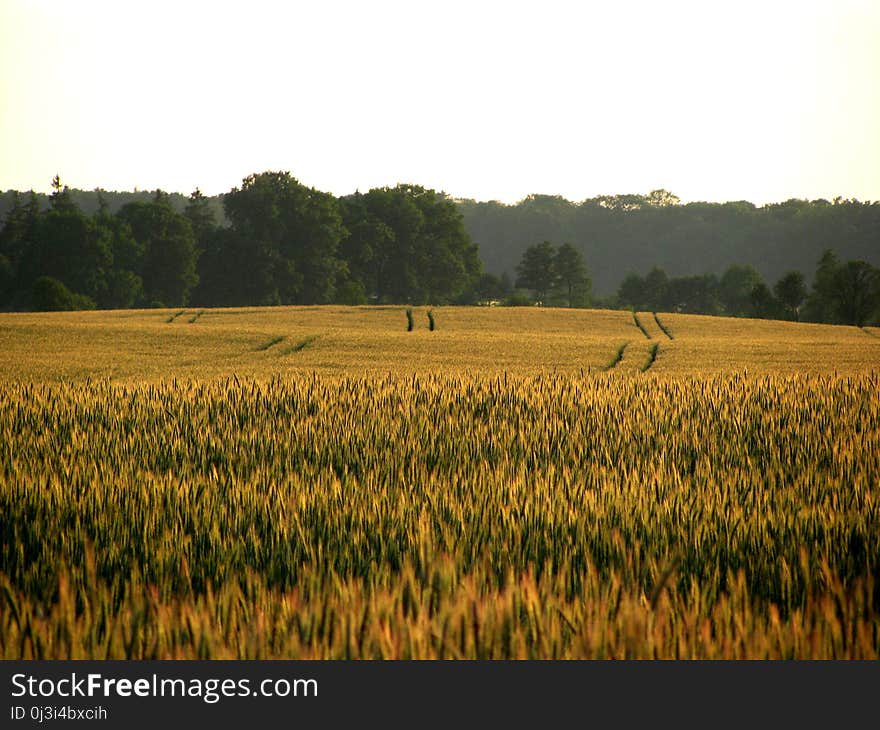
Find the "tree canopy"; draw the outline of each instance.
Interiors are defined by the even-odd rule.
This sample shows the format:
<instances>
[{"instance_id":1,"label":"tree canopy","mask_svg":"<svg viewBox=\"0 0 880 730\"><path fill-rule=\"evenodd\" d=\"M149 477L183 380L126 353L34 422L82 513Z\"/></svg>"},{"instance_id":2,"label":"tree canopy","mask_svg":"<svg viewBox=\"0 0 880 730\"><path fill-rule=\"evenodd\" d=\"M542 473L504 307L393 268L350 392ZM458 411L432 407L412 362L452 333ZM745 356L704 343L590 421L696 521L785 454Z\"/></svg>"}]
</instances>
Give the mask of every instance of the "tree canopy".
<instances>
[{"instance_id":1,"label":"tree canopy","mask_svg":"<svg viewBox=\"0 0 880 730\"><path fill-rule=\"evenodd\" d=\"M645 195L600 196L574 203L558 196L530 196L515 204L459 200L465 226L479 248L485 272L499 276L507 271L512 276L527 247L544 240L569 242L588 262L595 296L610 297L630 270L644 277L654 265L673 277L717 275L732 266L752 266L766 281L775 281L793 269L810 278L821 252L830 248L844 260L861 260L880 267L880 203L844 199L807 201L795 199L759 207L743 200L722 203L694 202L683 204L669 191L657 190Z\"/></svg>"},{"instance_id":2,"label":"tree canopy","mask_svg":"<svg viewBox=\"0 0 880 730\"><path fill-rule=\"evenodd\" d=\"M197 188L187 200L161 191L129 198L114 210L108 200L119 202L118 196L96 191L96 203L89 214L79 207L76 196L56 178L52 196L45 201L32 194L25 203L20 195L13 195L0 236L0 306L19 309L35 307L34 282L45 276L54 283L41 282L42 304L80 302L104 307L200 305L204 306L389 302L442 304L457 301L471 292L482 271L477 249L465 229L457 205L445 194L415 185L378 188L341 199L302 184L284 170L250 175L222 198L222 216ZM64 290L83 299L64 297Z\"/></svg>"},{"instance_id":3,"label":"tree canopy","mask_svg":"<svg viewBox=\"0 0 880 730\"><path fill-rule=\"evenodd\" d=\"M0 196L0 307L6 309L159 306L208 306L341 303L464 304L481 302L542 303L559 306L601 306L789 319L859 325L877 321L880 292L880 203L793 200L759 208L747 202L686 204L664 189L641 195L601 196L575 204L559 196L530 195L516 205L455 200L442 192L409 183L339 197L305 186L284 170L252 174L223 196L206 197L197 189L189 196L163 192L72 191L56 176L50 196L10 191Z\"/></svg>"},{"instance_id":4,"label":"tree canopy","mask_svg":"<svg viewBox=\"0 0 880 730\"><path fill-rule=\"evenodd\" d=\"M780 318L862 326L880 315L880 270L863 261L848 261L842 264L829 249L818 259L811 291L807 291L805 279L799 271L787 271L774 284L772 290L758 273L749 267L731 266L719 277L712 275L668 278L662 270L655 267L646 278L632 272L623 279L616 296L617 303L638 310L668 311L766 318Z\"/></svg>"}]
</instances>

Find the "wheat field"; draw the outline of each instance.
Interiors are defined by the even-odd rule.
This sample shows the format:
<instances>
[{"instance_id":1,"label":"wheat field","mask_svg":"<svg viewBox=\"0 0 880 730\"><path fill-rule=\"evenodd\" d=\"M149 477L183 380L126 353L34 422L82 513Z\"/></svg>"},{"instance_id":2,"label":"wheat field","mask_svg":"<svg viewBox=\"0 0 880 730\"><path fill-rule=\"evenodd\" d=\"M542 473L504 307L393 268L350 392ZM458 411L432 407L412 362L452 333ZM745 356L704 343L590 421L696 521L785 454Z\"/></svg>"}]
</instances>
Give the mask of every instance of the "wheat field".
<instances>
[{"instance_id":1,"label":"wheat field","mask_svg":"<svg viewBox=\"0 0 880 730\"><path fill-rule=\"evenodd\" d=\"M621 347L625 348L616 372L642 372L657 344L651 374L704 376L724 373L861 375L880 368L880 329L642 312L537 308L487 308L435 307L436 331L428 330L427 308L413 308L414 330L406 331L405 307L346 307L328 306L190 310L137 310L0 315L0 382L32 383L98 381L133 384L175 379L203 380L230 377L261 379L306 373L347 377L436 373L481 377L505 372L518 375L595 373L607 369Z\"/></svg>"},{"instance_id":2,"label":"wheat field","mask_svg":"<svg viewBox=\"0 0 880 730\"><path fill-rule=\"evenodd\" d=\"M880 330L655 313L527 308L434 308L435 331L429 331L426 308L414 308L414 331L407 332L405 307L295 307L266 309L0 314L0 658L731 658L880 659L880 398Z\"/></svg>"}]
</instances>

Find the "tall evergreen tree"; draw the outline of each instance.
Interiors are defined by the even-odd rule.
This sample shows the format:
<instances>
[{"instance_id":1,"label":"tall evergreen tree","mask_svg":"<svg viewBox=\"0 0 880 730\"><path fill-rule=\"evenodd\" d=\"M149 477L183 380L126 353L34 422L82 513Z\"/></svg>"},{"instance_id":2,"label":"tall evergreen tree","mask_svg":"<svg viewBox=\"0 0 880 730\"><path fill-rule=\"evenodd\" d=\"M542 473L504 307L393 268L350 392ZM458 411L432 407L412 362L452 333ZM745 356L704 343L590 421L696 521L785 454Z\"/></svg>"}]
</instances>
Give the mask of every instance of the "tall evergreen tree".
<instances>
[{"instance_id":1,"label":"tall evergreen tree","mask_svg":"<svg viewBox=\"0 0 880 730\"><path fill-rule=\"evenodd\" d=\"M52 184L53 189L49 210L38 213L33 233L33 240L22 255L19 283L23 289L31 290L35 281L42 276L49 277L62 283L73 294L87 297L93 304L106 296L108 275L112 267L112 253L109 242L95 222L81 211L73 200L68 189L56 175Z\"/></svg>"}]
</instances>

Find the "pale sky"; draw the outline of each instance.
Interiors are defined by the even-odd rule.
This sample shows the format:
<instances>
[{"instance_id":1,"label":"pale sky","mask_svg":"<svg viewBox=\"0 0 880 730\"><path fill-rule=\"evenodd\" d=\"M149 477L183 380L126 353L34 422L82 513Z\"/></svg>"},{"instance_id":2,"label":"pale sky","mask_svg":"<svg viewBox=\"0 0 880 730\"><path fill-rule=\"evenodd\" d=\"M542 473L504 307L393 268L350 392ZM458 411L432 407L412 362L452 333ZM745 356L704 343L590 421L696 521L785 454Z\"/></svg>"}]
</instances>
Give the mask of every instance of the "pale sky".
<instances>
[{"instance_id":1,"label":"pale sky","mask_svg":"<svg viewBox=\"0 0 880 730\"><path fill-rule=\"evenodd\" d=\"M0 0L0 189L47 191L56 172L69 187L92 189L227 192L250 173L286 169L302 183L339 195L402 182L421 184L455 196L512 203L531 193L560 195L576 202L599 194L640 193L664 187L685 200L775 202L793 198L880 198L880 0L689 2L678 1L532 2L343 0L204 2L181 0Z\"/></svg>"}]
</instances>

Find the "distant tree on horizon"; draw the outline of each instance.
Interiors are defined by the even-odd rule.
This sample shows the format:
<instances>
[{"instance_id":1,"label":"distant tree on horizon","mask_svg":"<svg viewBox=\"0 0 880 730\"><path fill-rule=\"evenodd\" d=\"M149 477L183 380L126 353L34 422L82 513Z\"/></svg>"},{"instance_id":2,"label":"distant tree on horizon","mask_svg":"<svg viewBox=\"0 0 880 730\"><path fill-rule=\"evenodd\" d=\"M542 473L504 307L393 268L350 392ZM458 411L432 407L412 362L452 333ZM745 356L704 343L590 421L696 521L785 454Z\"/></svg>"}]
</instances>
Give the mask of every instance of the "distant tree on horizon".
<instances>
[{"instance_id":1,"label":"distant tree on horizon","mask_svg":"<svg viewBox=\"0 0 880 730\"><path fill-rule=\"evenodd\" d=\"M786 313L797 322L800 318L800 309L808 294L803 274L798 271L790 271L781 277L774 286L774 295Z\"/></svg>"},{"instance_id":2,"label":"distant tree on horizon","mask_svg":"<svg viewBox=\"0 0 880 730\"><path fill-rule=\"evenodd\" d=\"M582 254L569 243L564 243L558 248L553 261L553 265L559 285L565 290L567 304L569 308L576 306L584 306L589 302L590 288L590 281Z\"/></svg>"},{"instance_id":3,"label":"distant tree on horizon","mask_svg":"<svg viewBox=\"0 0 880 730\"><path fill-rule=\"evenodd\" d=\"M252 174L223 196L204 196L198 188L188 197L162 191L115 192L71 190L56 174L50 194L9 192L0 194L0 307L14 310L32 307L35 281L45 275L102 308L168 305L289 304L388 302L414 304L469 303L510 299L514 295L506 271L516 271L516 283L550 305L585 306L596 289L594 305L663 311L760 316L863 326L880 316L878 285L880 204L846 199L786 202L757 207L747 202L682 204L673 193L660 189L644 194L602 195L575 204L558 195L530 195L515 205L454 200L442 192L407 183L338 198L302 185L286 171Z\"/></svg>"},{"instance_id":4,"label":"distant tree on horizon","mask_svg":"<svg viewBox=\"0 0 880 730\"><path fill-rule=\"evenodd\" d=\"M455 203L442 193L416 185L401 184L394 187L374 188L365 193L358 193L341 199L346 234L340 246L351 280L359 281L373 301L419 304L440 304L455 301L473 286L482 272L478 251L464 227L461 214Z\"/></svg>"},{"instance_id":5,"label":"distant tree on horizon","mask_svg":"<svg viewBox=\"0 0 880 730\"><path fill-rule=\"evenodd\" d=\"M137 242L138 272L143 283L143 295L148 306L183 306L188 303L190 293L199 280L196 272L197 258L196 243L191 224L187 218L173 209L165 191L156 190L151 203L131 202L123 206L116 216L130 228L133 239Z\"/></svg>"},{"instance_id":6,"label":"distant tree on horizon","mask_svg":"<svg viewBox=\"0 0 880 730\"><path fill-rule=\"evenodd\" d=\"M840 315L845 323L860 327L864 326L880 309L880 271L864 261L848 261L837 270L834 280L834 301Z\"/></svg>"},{"instance_id":7,"label":"distant tree on horizon","mask_svg":"<svg viewBox=\"0 0 880 730\"><path fill-rule=\"evenodd\" d=\"M538 302L544 302L551 289L558 283L558 275L555 265L556 250L550 241L545 240L526 249L520 262L516 268L517 276L516 287L532 290Z\"/></svg>"}]
</instances>

